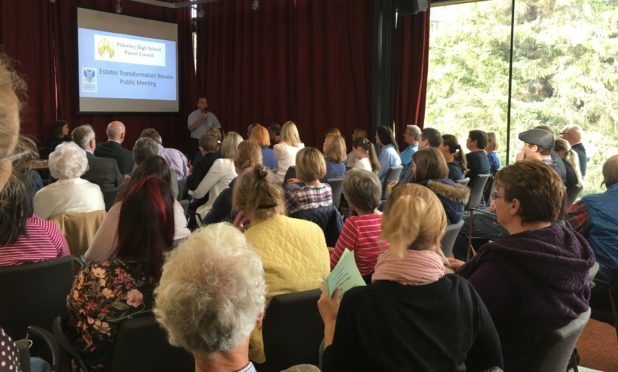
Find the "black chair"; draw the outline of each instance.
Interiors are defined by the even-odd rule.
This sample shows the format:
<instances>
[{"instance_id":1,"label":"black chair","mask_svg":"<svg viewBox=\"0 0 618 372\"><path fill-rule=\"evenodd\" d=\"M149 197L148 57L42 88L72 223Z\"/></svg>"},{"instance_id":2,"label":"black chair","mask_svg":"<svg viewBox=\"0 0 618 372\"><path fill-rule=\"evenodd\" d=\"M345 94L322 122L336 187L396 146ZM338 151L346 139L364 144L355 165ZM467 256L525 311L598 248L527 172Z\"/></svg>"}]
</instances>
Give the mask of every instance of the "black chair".
<instances>
[{"instance_id":1,"label":"black chair","mask_svg":"<svg viewBox=\"0 0 618 372\"><path fill-rule=\"evenodd\" d=\"M110 189L102 190L105 206L105 210L108 211L112 207L116 200L118 195L119 187L118 187Z\"/></svg>"},{"instance_id":2,"label":"black chair","mask_svg":"<svg viewBox=\"0 0 618 372\"><path fill-rule=\"evenodd\" d=\"M388 196L388 185L393 181L398 181L403 168L402 166L397 166L399 167L392 167L387 170L384 176L384 178L382 184L382 200L386 200Z\"/></svg>"},{"instance_id":3,"label":"black chair","mask_svg":"<svg viewBox=\"0 0 618 372\"><path fill-rule=\"evenodd\" d=\"M597 278L593 280L597 283L603 283L607 288L607 292L609 301L610 309L608 310L601 310L596 308L592 308L592 318L599 321L604 322L611 325L615 328L617 340L618 338L618 272L610 282L606 282Z\"/></svg>"},{"instance_id":4,"label":"black chair","mask_svg":"<svg viewBox=\"0 0 618 372\"><path fill-rule=\"evenodd\" d=\"M183 196L185 195L185 189L187 180L186 179L179 180L177 181L178 189L178 193L177 200L179 201L183 200ZM172 177L176 177L177 176L173 173L172 172Z\"/></svg>"},{"instance_id":5,"label":"black chair","mask_svg":"<svg viewBox=\"0 0 618 372\"><path fill-rule=\"evenodd\" d=\"M541 342L540 342L535 354L531 356L531 363L526 370L531 371L566 371L574 349L578 340L590 317L591 312L590 308L579 315L573 320L563 327L556 330L551 333ZM577 371L577 365L574 370Z\"/></svg>"},{"instance_id":6,"label":"black chair","mask_svg":"<svg viewBox=\"0 0 618 372\"><path fill-rule=\"evenodd\" d=\"M451 224L447 226L445 234L441 241L441 247L445 256L450 257L452 256L452 252L455 241L459 232L463 226L465 220L461 219L460 221L454 224Z\"/></svg>"},{"instance_id":7,"label":"black chair","mask_svg":"<svg viewBox=\"0 0 618 372\"><path fill-rule=\"evenodd\" d=\"M320 207L298 211L288 217L291 217L311 221L318 225L324 233L325 239L328 247L334 247L340 235L343 225L343 217L334 205L330 205L328 206Z\"/></svg>"},{"instance_id":8,"label":"black chair","mask_svg":"<svg viewBox=\"0 0 618 372\"><path fill-rule=\"evenodd\" d=\"M466 208L467 210L478 208L481 204L483 197L483 192L486 184L491 174L479 174L473 179L471 181L469 185L471 190L469 199L468 204Z\"/></svg>"},{"instance_id":9,"label":"black chair","mask_svg":"<svg viewBox=\"0 0 618 372\"><path fill-rule=\"evenodd\" d=\"M262 330L266 362L257 366L258 371L280 371L294 365L301 364L319 365L319 347L323 337L323 323L316 304L321 294L321 290L316 289L279 295L272 298L264 317Z\"/></svg>"},{"instance_id":10,"label":"black chair","mask_svg":"<svg viewBox=\"0 0 618 372\"><path fill-rule=\"evenodd\" d=\"M118 372L142 372L162 372L167 371L190 372L194 371L194 360L192 355L185 350L170 345L164 331L158 324L152 314L128 319L121 323L114 342L114 347L110 371ZM85 371L86 367L78 352L74 348L72 342L67 336L64 318L57 317L53 323L53 330L54 336L62 348L81 370Z\"/></svg>"},{"instance_id":11,"label":"black chair","mask_svg":"<svg viewBox=\"0 0 618 372\"><path fill-rule=\"evenodd\" d=\"M0 308L0 325L15 341L26 337L28 326L35 326L45 329L50 329L53 320L57 315L67 315L66 298L72 286L75 273L81 268L80 260L72 255L51 260L30 264L0 268L0 290L2 301Z\"/></svg>"},{"instance_id":12,"label":"black chair","mask_svg":"<svg viewBox=\"0 0 618 372\"><path fill-rule=\"evenodd\" d=\"M285 186L290 178L296 178L296 175L295 166L290 166L287 170L284 177L283 184Z\"/></svg>"},{"instance_id":13,"label":"black chair","mask_svg":"<svg viewBox=\"0 0 618 372\"><path fill-rule=\"evenodd\" d=\"M340 205L342 189L343 178L330 178L332 179L327 179L325 183L329 184L331 186L332 192L333 205L338 209L339 209Z\"/></svg>"}]
</instances>

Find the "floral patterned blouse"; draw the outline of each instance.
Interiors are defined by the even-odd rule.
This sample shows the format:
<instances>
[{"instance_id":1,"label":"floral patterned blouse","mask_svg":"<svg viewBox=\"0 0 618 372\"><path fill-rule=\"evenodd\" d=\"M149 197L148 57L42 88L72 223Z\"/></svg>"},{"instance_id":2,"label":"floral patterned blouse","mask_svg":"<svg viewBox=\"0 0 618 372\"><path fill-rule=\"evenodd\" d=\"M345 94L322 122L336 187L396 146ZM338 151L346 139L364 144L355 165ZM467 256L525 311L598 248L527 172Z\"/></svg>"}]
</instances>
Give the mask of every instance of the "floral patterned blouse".
<instances>
[{"instance_id":1,"label":"floral patterned blouse","mask_svg":"<svg viewBox=\"0 0 618 372\"><path fill-rule=\"evenodd\" d=\"M152 309L152 294L155 284L155 280L145 276L141 264L125 262L119 259L114 259L90 265L84 268L79 272L67 297L67 304L69 312L69 328L75 331L75 345L90 370L104 370L109 368L112 355L114 339L121 321L139 313L148 312Z\"/></svg>"}]
</instances>

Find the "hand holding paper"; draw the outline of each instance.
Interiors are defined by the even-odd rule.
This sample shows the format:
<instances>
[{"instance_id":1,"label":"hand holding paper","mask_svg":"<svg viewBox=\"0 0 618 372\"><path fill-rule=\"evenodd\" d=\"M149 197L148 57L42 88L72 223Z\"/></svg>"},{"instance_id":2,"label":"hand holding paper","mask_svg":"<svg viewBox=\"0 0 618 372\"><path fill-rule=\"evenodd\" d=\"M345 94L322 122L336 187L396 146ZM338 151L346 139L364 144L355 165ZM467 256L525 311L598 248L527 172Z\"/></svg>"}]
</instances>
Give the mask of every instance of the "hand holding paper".
<instances>
[{"instance_id":1,"label":"hand holding paper","mask_svg":"<svg viewBox=\"0 0 618 372\"><path fill-rule=\"evenodd\" d=\"M341 298L343 297L346 291L357 286L365 286L366 284L361 275L357 267L354 259L354 255L350 250L346 249L341 256L338 263L326 279L326 284L329 297L332 297L334 292L338 287Z\"/></svg>"}]
</instances>

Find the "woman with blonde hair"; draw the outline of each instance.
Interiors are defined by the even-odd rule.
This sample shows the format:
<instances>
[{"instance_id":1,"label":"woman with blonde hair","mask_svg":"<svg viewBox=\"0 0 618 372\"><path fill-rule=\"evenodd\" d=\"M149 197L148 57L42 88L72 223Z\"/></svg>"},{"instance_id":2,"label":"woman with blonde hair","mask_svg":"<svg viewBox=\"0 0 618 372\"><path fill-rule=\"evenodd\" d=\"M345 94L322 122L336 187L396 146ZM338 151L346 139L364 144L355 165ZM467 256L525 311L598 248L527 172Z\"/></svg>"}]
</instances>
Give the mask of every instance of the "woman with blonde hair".
<instances>
[{"instance_id":1,"label":"woman with blonde hair","mask_svg":"<svg viewBox=\"0 0 618 372\"><path fill-rule=\"evenodd\" d=\"M326 167L324 159L321 153L316 148L308 147L299 151L296 157L296 171L297 179L291 179L286 186L285 200L288 215L292 215L299 211L332 205L332 190L330 185L319 181L326 175ZM291 181L299 181L297 184Z\"/></svg>"},{"instance_id":2,"label":"woman with blonde hair","mask_svg":"<svg viewBox=\"0 0 618 372\"><path fill-rule=\"evenodd\" d=\"M324 278L329 272L329 255L323 231L315 223L285 216L284 191L278 179L264 167L259 165L247 169L240 175L234 189L233 198L233 208L239 211L234 224L241 229L246 229L245 235L262 257L268 291L267 302L274 296L285 293L314 289L321 286ZM268 357L264 352L261 329L257 328L251 336L250 359L262 364Z\"/></svg>"},{"instance_id":3,"label":"woman with blonde hair","mask_svg":"<svg viewBox=\"0 0 618 372\"><path fill-rule=\"evenodd\" d=\"M283 183L286 172L290 166L295 166L296 155L301 149L305 147L303 143L301 142L296 124L291 121L287 121L283 126L281 130L281 141L273 147L277 164L276 175Z\"/></svg>"},{"instance_id":4,"label":"woman with blonde hair","mask_svg":"<svg viewBox=\"0 0 618 372\"><path fill-rule=\"evenodd\" d=\"M270 147L270 135L268 129L260 124L256 124L252 128L248 139L256 143L260 146L262 154L262 163L270 169L276 169L276 159L274 151Z\"/></svg>"},{"instance_id":5,"label":"woman with blonde hair","mask_svg":"<svg viewBox=\"0 0 618 372\"><path fill-rule=\"evenodd\" d=\"M350 289L340 302L338 289L331 299L325 291L317 303L324 323L324 340L323 371L336 370L382 370L483 371L503 366L499 339L491 318L481 299L466 280L455 274L445 274L443 257L440 250L440 243L448 223L440 201L428 188L414 184L406 184L394 189L389 196L382 220L382 236L391 247L378 258L371 285Z\"/></svg>"},{"instance_id":6,"label":"woman with blonde hair","mask_svg":"<svg viewBox=\"0 0 618 372\"><path fill-rule=\"evenodd\" d=\"M13 153L17 143L20 125L19 113L22 106L20 98L23 98L26 89L26 85L23 79L12 69L10 58L0 51L0 97L3 97L0 101L0 191L4 186L10 177L12 170L12 159L20 154ZM22 152L22 156L26 154Z\"/></svg>"},{"instance_id":7,"label":"woman with blonde hair","mask_svg":"<svg viewBox=\"0 0 618 372\"><path fill-rule=\"evenodd\" d=\"M232 131L227 133L222 143L221 150L223 157L214 161L212 166L194 191L188 191L193 198L202 199L208 194L208 198L207 202L196 208L196 214L203 219L211 209L218 195L229 186L229 184L237 175L234 164L234 160L238 153L238 146L244 139L237 133Z\"/></svg>"},{"instance_id":8,"label":"woman with blonde hair","mask_svg":"<svg viewBox=\"0 0 618 372\"><path fill-rule=\"evenodd\" d=\"M326 163L326 174L323 178L322 181L335 178L341 178L345 176L346 172L346 167L345 162L347 149L346 148L345 141L342 135L336 132L331 132L326 135L323 147L323 151Z\"/></svg>"},{"instance_id":9,"label":"woman with blonde hair","mask_svg":"<svg viewBox=\"0 0 618 372\"><path fill-rule=\"evenodd\" d=\"M491 174L495 174L499 170L501 169L501 161L496 151L498 148L498 140L495 132L487 132L487 144L486 149L487 155L490 165L490 170Z\"/></svg>"},{"instance_id":10,"label":"woman with blonde hair","mask_svg":"<svg viewBox=\"0 0 618 372\"><path fill-rule=\"evenodd\" d=\"M572 203L582 189L582 176L579 165L580 164L578 155L571 147L568 141L560 138L555 140L554 149L556 153L563 161L566 171L566 186L568 198L568 202Z\"/></svg>"}]
</instances>

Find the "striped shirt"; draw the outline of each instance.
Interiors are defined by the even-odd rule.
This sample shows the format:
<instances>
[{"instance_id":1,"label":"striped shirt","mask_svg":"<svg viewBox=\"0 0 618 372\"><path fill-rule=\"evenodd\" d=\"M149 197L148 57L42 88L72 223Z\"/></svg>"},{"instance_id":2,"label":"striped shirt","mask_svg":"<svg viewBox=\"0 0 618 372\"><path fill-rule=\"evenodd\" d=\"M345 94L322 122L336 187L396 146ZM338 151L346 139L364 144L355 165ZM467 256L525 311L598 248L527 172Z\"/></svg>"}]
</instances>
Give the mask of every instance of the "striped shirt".
<instances>
[{"instance_id":1,"label":"striped shirt","mask_svg":"<svg viewBox=\"0 0 618 372\"><path fill-rule=\"evenodd\" d=\"M70 255L69 247L64 237L57 227L54 223L40 218L35 213L32 216L26 219L25 226L26 233L19 236L18 240L14 243L0 247L0 266L11 266L53 259L63 256Z\"/></svg>"},{"instance_id":2,"label":"striped shirt","mask_svg":"<svg viewBox=\"0 0 618 372\"><path fill-rule=\"evenodd\" d=\"M362 276L365 276L373 272L379 255L389 248L388 243L380 238L382 214L371 214L360 216L351 216L346 219L341 233L335 247L330 254L331 270L335 267L345 249L349 249L353 252L357 266Z\"/></svg>"},{"instance_id":3,"label":"striped shirt","mask_svg":"<svg viewBox=\"0 0 618 372\"><path fill-rule=\"evenodd\" d=\"M332 190L329 184L320 183L322 184L315 186L288 186L285 196L286 204L288 215L291 215L299 211L316 208L324 206L328 206L333 204L332 197Z\"/></svg>"}]
</instances>

